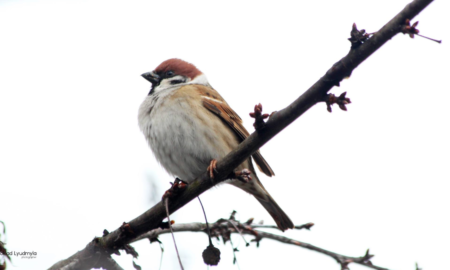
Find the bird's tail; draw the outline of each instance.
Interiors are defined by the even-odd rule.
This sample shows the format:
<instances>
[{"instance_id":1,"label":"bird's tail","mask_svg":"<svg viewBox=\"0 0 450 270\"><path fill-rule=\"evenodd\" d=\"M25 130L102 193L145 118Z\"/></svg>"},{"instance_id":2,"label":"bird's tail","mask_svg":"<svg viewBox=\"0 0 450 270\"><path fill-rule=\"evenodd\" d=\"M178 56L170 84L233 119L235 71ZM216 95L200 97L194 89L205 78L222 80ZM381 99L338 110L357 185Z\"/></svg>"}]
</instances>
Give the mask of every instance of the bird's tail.
<instances>
[{"instance_id":1,"label":"bird's tail","mask_svg":"<svg viewBox=\"0 0 450 270\"><path fill-rule=\"evenodd\" d=\"M239 168L240 171L244 168L248 168L251 172L252 180L246 183L236 180L229 182L229 183L238 187L254 196L268 212L272 217L281 231L294 228L294 224L286 214L275 201L270 195L264 187L258 178L256 174L252 163L250 158L248 161L242 164Z\"/></svg>"},{"instance_id":2,"label":"bird's tail","mask_svg":"<svg viewBox=\"0 0 450 270\"><path fill-rule=\"evenodd\" d=\"M288 229L292 229L294 226L293 222L290 219L287 215L278 205L268 193L265 199L265 200L255 196L255 197L262 205L268 212L272 217L281 231L284 231Z\"/></svg>"}]
</instances>

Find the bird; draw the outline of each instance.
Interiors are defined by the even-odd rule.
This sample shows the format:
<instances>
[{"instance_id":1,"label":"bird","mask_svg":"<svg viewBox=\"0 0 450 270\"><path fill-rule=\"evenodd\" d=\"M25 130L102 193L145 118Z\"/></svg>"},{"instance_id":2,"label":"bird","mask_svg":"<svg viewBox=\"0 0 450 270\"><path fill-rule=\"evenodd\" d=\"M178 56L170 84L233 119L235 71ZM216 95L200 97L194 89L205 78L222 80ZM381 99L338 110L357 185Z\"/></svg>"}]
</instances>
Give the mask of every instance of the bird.
<instances>
[{"instance_id":1,"label":"bird","mask_svg":"<svg viewBox=\"0 0 450 270\"><path fill-rule=\"evenodd\" d=\"M206 77L195 65L177 58L172 58L163 62L152 71L141 75L151 83L151 89L139 108L138 115L139 126L145 137L156 159L168 173L181 179L189 184L208 169L211 173L216 161L222 158L238 146L250 134L243 125L242 120L223 98L209 83ZM272 217L281 231L295 227L291 220L275 201L264 187L258 178L250 157L236 169L240 171L250 170L248 181L241 181L227 178L224 182L235 186L254 196L268 212ZM260 171L270 177L274 176L274 172L258 150L252 157Z\"/></svg>"}]
</instances>

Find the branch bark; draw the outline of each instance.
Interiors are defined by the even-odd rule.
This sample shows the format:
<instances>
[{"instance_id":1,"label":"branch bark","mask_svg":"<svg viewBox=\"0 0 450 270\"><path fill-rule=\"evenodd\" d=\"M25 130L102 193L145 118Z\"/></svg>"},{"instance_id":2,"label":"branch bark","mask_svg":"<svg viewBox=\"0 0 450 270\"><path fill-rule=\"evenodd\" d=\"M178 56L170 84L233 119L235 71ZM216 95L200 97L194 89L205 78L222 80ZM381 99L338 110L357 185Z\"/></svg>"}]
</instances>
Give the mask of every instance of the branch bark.
<instances>
[{"instance_id":1,"label":"branch bark","mask_svg":"<svg viewBox=\"0 0 450 270\"><path fill-rule=\"evenodd\" d=\"M354 69L385 43L401 31L406 19L412 19L433 0L415 0L408 5L369 39L356 48L351 49L349 53L330 68L325 75L289 106L272 115L263 129L253 133L234 150L217 163L217 174L214 183L210 180L206 172L189 185L187 189L174 200L170 201L169 206L170 213L174 212L216 184L222 181L240 164L277 134L314 105L319 102L323 101L328 91L334 86L338 86L340 81L345 77L349 76ZM83 249L70 257L53 265L50 269L60 269L78 259L80 267L72 269L89 269L93 267L99 267L98 260L93 254L103 254L107 256L120 250L135 237L159 227L166 216L164 205L160 202L150 209L124 226L102 237L96 238Z\"/></svg>"}]
</instances>

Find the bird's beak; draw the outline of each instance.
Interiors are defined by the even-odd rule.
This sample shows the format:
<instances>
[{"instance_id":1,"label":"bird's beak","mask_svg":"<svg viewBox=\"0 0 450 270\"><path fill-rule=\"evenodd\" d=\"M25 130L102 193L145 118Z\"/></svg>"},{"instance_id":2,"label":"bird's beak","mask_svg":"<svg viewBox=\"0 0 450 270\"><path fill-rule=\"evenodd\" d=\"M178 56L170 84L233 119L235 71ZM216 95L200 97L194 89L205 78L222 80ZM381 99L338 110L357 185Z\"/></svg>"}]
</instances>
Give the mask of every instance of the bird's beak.
<instances>
[{"instance_id":1,"label":"bird's beak","mask_svg":"<svg viewBox=\"0 0 450 270\"><path fill-rule=\"evenodd\" d=\"M159 84L161 80L161 77L157 74L153 72L146 72L148 73L143 73L141 76L147 80L152 83L153 87L154 86L160 85Z\"/></svg>"}]
</instances>

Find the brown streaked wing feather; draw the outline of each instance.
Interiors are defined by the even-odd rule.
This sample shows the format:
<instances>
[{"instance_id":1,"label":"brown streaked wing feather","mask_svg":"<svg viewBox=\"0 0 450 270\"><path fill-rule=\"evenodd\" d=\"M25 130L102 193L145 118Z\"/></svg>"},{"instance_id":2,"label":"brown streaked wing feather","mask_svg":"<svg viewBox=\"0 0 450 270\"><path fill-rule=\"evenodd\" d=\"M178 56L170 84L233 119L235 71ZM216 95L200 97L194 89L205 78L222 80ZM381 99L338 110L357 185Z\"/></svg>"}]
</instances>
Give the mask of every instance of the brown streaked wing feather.
<instances>
[{"instance_id":1,"label":"brown streaked wing feather","mask_svg":"<svg viewBox=\"0 0 450 270\"><path fill-rule=\"evenodd\" d=\"M203 98L203 104L205 108L206 108L218 116L223 120L231 127L233 131L237 133L237 134L241 140L241 141L248 137L249 135L246 129L242 126L241 121L241 119L237 119L234 115L229 112L226 111L228 111L226 107L223 103L220 103L211 99Z\"/></svg>"},{"instance_id":2,"label":"brown streaked wing feather","mask_svg":"<svg viewBox=\"0 0 450 270\"><path fill-rule=\"evenodd\" d=\"M206 108L226 122L232 129L241 139L241 142L249 136L248 132L242 124L242 119L234 112L220 95L213 89L205 87L201 87L200 90L203 97L202 101L205 108ZM273 171L269 165L266 161L262 156L258 149L252 156L260 171L270 177L271 176L275 175Z\"/></svg>"}]
</instances>

